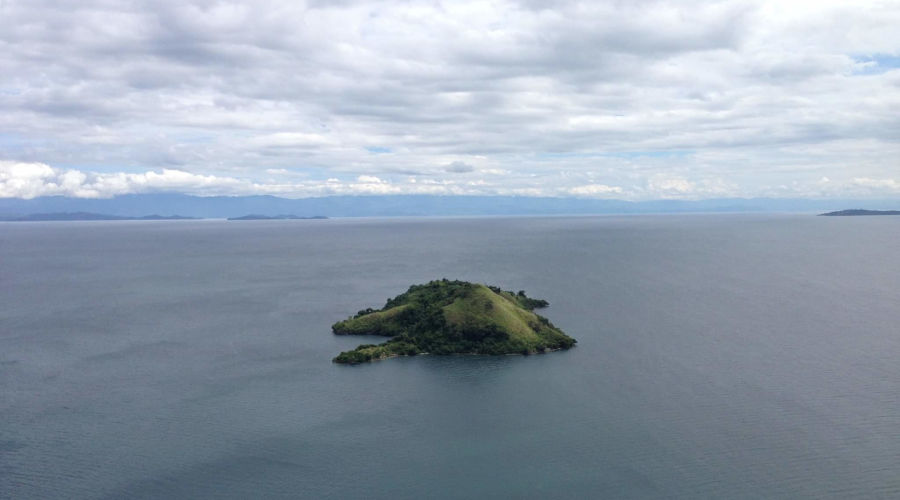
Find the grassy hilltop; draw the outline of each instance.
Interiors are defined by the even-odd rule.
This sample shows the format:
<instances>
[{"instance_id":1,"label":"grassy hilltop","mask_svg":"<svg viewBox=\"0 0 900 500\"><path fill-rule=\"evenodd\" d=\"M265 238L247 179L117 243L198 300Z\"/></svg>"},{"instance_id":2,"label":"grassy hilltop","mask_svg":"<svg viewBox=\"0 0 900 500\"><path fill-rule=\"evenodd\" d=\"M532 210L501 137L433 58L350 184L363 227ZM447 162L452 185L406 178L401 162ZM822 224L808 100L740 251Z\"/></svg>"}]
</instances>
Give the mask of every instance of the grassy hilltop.
<instances>
[{"instance_id":1,"label":"grassy hilltop","mask_svg":"<svg viewBox=\"0 0 900 500\"><path fill-rule=\"evenodd\" d=\"M479 284L444 279L410 287L408 291L388 301L381 310L367 309L346 320L335 323L332 327L333 332L340 335L355 334L382 335L392 338L380 345L366 344L342 353L334 358L334 362L354 364L397 356L425 353L436 354L529 354L572 347L576 341L551 324L548 320L534 313L533 309L548 306L546 301L529 298L522 291L515 293Z\"/></svg>"}]
</instances>

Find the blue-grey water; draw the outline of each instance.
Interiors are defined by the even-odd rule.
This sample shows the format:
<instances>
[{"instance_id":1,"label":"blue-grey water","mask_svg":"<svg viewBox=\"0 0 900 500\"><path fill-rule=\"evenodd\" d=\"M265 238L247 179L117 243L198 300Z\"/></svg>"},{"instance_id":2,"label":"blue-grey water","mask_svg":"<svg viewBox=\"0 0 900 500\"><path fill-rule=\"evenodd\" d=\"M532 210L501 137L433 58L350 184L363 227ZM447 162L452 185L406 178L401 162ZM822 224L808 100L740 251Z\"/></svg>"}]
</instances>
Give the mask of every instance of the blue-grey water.
<instances>
[{"instance_id":1,"label":"blue-grey water","mask_svg":"<svg viewBox=\"0 0 900 500\"><path fill-rule=\"evenodd\" d=\"M222 221L16 223L0 224L0 498L898 498L900 487L900 217L825 218L802 215L681 215L549 218L401 219L230 222ZM414 357L351 367L331 364L333 355L371 339L332 336L330 323L403 292L408 285L443 277L485 282L550 300L543 314L580 342L573 350L527 357Z\"/></svg>"}]
</instances>

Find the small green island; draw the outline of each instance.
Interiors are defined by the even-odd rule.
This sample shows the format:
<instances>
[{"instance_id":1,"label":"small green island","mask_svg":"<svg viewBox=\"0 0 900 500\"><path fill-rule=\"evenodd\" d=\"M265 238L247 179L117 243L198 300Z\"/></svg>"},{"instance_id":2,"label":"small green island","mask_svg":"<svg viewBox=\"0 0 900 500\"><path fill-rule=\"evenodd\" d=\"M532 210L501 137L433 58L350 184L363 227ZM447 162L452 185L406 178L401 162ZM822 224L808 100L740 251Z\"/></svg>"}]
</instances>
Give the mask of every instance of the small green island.
<instances>
[{"instance_id":1,"label":"small green island","mask_svg":"<svg viewBox=\"0 0 900 500\"><path fill-rule=\"evenodd\" d=\"M407 292L388 300L383 308L361 310L356 315L332 325L333 333L340 335L379 335L391 338L382 344L364 344L351 351L342 352L332 360L336 363L355 364L400 356L423 354L447 355L454 354L478 354L493 355L542 353L571 347L577 342L557 328L547 319L533 312L537 308L547 307L548 303L544 300L529 298L523 290L515 293L492 286L444 279L410 287Z\"/></svg>"}]
</instances>

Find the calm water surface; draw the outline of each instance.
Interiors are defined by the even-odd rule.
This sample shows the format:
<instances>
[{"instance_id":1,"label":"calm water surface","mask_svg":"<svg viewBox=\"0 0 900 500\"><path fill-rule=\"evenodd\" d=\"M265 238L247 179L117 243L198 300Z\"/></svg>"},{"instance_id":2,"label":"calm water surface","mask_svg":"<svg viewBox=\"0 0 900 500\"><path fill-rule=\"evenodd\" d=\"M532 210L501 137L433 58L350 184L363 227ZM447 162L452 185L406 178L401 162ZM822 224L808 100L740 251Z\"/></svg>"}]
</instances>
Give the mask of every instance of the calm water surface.
<instances>
[{"instance_id":1,"label":"calm water surface","mask_svg":"<svg viewBox=\"0 0 900 500\"><path fill-rule=\"evenodd\" d=\"M773 214L551 218L401 219L227 222L223 221L0 223L0 498L552 498L898 498L900 487L900 218L829 218ZM485 282L550 300L544 314L580 342L574 350L530 357L414 357L355 367L332 365L331 357L368 339L332 336L330 323L403 292L408 285L443 277Z\"/></svg>"}]
</instances>

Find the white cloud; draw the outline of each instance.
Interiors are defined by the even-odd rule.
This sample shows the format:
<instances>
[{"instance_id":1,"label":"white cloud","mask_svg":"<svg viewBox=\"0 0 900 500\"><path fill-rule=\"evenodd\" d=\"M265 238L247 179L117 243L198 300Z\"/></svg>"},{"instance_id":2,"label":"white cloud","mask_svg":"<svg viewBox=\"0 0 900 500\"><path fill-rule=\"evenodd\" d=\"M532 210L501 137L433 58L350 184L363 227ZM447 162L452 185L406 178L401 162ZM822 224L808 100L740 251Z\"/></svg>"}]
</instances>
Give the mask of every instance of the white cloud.
<instances>
[{"instance_id":1,"label":"white cloud","mask_svg":"<svg viewBox=\"0 0 900 500\"><path fill-rule=\"evenodd\" d=\"M691 180L681 177L664 174L658 174L649 178L646 191L649 198L676 199L694 199L711 198L732 197L740 195L735 185L718 178L708 179Z\"/></svg>"},{"instance_id":2,"label":"white cloud","mask_svg":"<svg viewBox=\"0 0 900 500\"><path fill-rule=\"evenodd\" d=\"M45 195L48 182L58 188L59 184L54 182L57 176L55 171L47 165L36 163L6 162L0 162L0 197L9 197L30 198ZM71 182L71 176L67 180Z\"/></svg>"},{"instance_id":3,"label":"white cloud","mask_svg":"<svg viewBox=\"0 0 900 500\"><path fill-rule=\"evenodd\" d=\"M587 185L578 186L566 189L564 193L575 196L585 196L589 197L604 196L612 194L622 194L623 192L622 188L617 186L609 186L601 184L589 184Z\"/></svg>"},{"instance_id":4,"label":"white cloud","mask_svg":"<svg viewBox=\"0 0 900 500\"><path fill-rule=\"evenodd\" d=\"M115 2L88 0L63 5L41 1L7 0L0 10L0 160L47 167L3 181L1 196L37 196L44 193L90 196L155 189L240 193L266 192L319 193L333 183L335 192L406 192L412 182L397 182L396 175L412 176L429 189L469 193L540 193L639 198L786 195L815 196L855 189L861 194L894 192L893 185L868 182L895 178L900 150L900 29L900 3L877 1L795 1L761 0L597 2L461 1L433 4L387 0L378 2L206 1ZM445 177L462 179L459 184L421 182ZM824 188L815 179L832 179Z\"/></svg>"},{"instance_id":5,"label":"white cloud","mask_svg":"<svg viewBox=\"0 0 900 500\"><path fill-rule=\"evenodd\" d=\"M686 179L661 175L653 176L649 181L649 189L654 192L664 196L673 194L680 195L688 194L693 192L695 188L694 184Z\"/></svg>"},{"instance_id":6,"label":"white cloud","mask_svg":"<svg viewBox=\"0 0 900 500\"><path fill-rule=\"evenodd\" d=\"M219 195L244 195L254 193L272 194L290 197L300 197L334 195L389 194L470 194L451 182L430 179L423 184L407 183L397 184L374 176L360 175L354 181L346 182L336 178L330 178L323 181L291 182L259 182L233 177L200 175L180 170L168 169L138 173L115 172L111 173L84 172L73 169L65 170L51 167L45 164L0 161L0 197L32 198L42 196L66 196L80 198L107 198L119 195L154 192L180 192L202 196Z\"/></svg>"},{"instance_id":7,"label":"white cloud","mask_svg":"<svg viewBox=\"0 0 900 500\"><path fill-rule=\"evenodd\" d=\"M364 184L385 184L385 181L375 176L366 175L362 175L356 178L358 182Z\"/></svg>"},{"instance_id":8,"label":"white cloud","mask_svg":"<svg viewBox=\"0 0 900 500\"><path fill-rule=\"evenodd\" d=\"M900 181L891 178L885 179L878 179L866 178L854 178L852 182L853 185L878 191L890 193L900 193Z\"/></svg>"},{"instance_id":9,"label":"white cloud","mask_svg":"<svg viewBox=\"0 0 900 500\"><path fill-rule=\"evenodd\" d=\"M149 171L142 173L87 173L72 169L65 170L54 168L42 163L29 163L0 161L0 197L15 197L27 199L42 196L66 196L82 198L104 198L124 194L165 191L177 191L202 194L219 194L233 192L251 188L250 183L233 178L201 175L173 169L163 169L159 172Z\"/></svg>"},{"instance_id":10,"label":"white cloud","mask_svg":"<svg viewBox=\"0 0 900 500\"><path fill-rule=\"evenodd\" d=\"M719 179L692 180L675 176L654 176L643 186L624 187L592 182L573 186L545 181L539 177L511 182L490 182L483 178L468 179L459 181L452 175L448 178L404 176L397 179L389 179L368 175L361 175L349 181L335 177L298 182L294 172L268 172L269 177L263 182L241 177L204 175L176 169L151 170L138 173L116 172L97 172L57 168L41 163L0 161L0 197L32 198L42 196L65 196L81 198L106 198L119 195L158 192L179 192L202 196L227 195L268 194L292 198L334 195L385 195L408 194L535 196L550 197L582 197L636 199L661 198L692 199L739 196L735 186ZM765 196L798 197L886 197L900 195L900 179L858 177L840 180L822 178L782 185L766 186Z\"/></svg>"}]
</instances>

